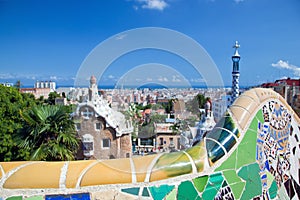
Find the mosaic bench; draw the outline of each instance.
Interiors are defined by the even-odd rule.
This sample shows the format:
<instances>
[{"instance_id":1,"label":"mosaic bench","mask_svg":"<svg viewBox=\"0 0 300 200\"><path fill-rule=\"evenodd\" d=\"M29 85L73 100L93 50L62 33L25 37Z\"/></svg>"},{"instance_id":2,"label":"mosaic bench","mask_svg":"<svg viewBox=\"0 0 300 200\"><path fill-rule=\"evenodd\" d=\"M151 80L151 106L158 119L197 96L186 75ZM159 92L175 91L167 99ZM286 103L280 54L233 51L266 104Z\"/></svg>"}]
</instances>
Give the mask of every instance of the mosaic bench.
<instances>
[{"instance_id":1,"label":"mosaic bench","mask_svg":"<svg viewBox=\"0 0 300 200\"><path fill-rule=\"evenodd\" d=\"M0 162L0 199L20 200L24 199L33 200L45 199L49 200L76 199L209 199L300 199L299 172L300 153L299 146L299 118L280 95L269 89L256 88L243 93L227 111L211 132L207 134L203 141L188 149L178 152L157 154L141 157L136 157L125 159L76 161L64 162L39 162L35 161L13 162Z\"/></svg>"}]
</instances>

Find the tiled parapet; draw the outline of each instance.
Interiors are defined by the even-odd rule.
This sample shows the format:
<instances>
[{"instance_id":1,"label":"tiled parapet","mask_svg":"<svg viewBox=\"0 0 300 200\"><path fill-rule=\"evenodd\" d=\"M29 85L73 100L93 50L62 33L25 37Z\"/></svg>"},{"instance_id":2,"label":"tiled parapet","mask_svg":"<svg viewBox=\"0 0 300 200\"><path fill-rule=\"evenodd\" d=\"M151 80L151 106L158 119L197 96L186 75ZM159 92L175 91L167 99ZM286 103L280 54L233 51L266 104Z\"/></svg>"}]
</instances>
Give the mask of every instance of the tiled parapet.
<instances>
[{"instance_id":1,"label":"tiled parapet","mask_svg":"<svg viewBox=\"0 0 300 200\"><path fill-rule=\"evenodd\" d=\"M233 147L233 146L237 144L238 139L240 136L240 131L239 131L230 115L231 114L226 113L222 119L218 122L211 132L208 133L205 138L207 152L210 165L212 165L219 160L219 159L228 154L228 153Z\"/></svg>"},{"instance_id":2,"label":"tiled parapet","mask_svg":"<svg viewBox=\"0 0 300 200\"><path fill-rule=\"evenodd\" d=\"M62 162L16 162L0 163L0 199L10 198L15 199L45 199L49 197L65 198L73 194L86 194L93 199L207 199L287 199L300 199L299 165L300 155L299 139L300 141L299 119L281 96L269 89L254 89L245 92L238 98L210 133L208 133L203 141L185 151L124 159Z\"/></svg>"}]
</instances>

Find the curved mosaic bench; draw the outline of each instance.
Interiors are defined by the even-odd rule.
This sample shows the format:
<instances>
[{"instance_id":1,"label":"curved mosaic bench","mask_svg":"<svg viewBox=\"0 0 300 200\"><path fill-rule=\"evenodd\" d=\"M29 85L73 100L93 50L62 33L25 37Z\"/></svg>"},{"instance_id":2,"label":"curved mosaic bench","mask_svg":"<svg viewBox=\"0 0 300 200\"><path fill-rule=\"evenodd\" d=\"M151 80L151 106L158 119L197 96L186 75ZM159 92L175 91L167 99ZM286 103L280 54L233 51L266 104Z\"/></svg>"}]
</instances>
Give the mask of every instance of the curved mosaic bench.
<instances>
[{"instance_id":1,"label":"curved mosaic bench","mask_svg":"<svg viewBox=\"0 0 300 200\"><path fill-rule=\"evenodd\" d=\"M204 140L195 146L184 151L126 159L61 162L0 162L1 177L0 186L0 197L4 199L104 199L216 199L252 199L256 198L275 199L300 199L299 174L300 151L299 146L299 119L290 107L280 95L269 89L256 88L245 92L238 98Z\"/></svg>"}]
</instances>

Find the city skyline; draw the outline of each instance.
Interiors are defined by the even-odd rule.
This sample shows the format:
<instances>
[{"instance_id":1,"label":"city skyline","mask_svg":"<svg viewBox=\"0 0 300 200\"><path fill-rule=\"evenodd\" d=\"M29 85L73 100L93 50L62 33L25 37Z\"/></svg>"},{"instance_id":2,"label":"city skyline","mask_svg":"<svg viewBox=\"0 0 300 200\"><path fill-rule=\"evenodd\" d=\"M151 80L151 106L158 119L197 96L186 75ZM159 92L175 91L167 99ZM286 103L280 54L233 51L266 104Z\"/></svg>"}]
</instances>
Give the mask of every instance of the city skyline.
<instances>
[{"instance_id":1,"label":"city skyline","mask_svg":"<svg viewBox=\"0 0 300 200\"><path fill-rule=\"evenodd\" d=\"M241 57L240 66L240 86L247 86L255 85L285 77L300 77L300 59L297 54L300 44L298 37L300 33L300 2L293 0L286 1L282 0L269 1L247 0L230 0L226 1L214 0L197 0L187 2L182 0L115 0L113 1L91 1L84 3L77 1L0 1L0 21L2 28L0 35L0 82L21 80L24 85L33 84L37 80L50 80L55 81L60 85L72 85L83 62L99 44L114 36L120 41L126 39L126 35L121 34L127 31L147 27L156 27L176 31L189 37L201 45L214 62L218 69L226 86L231 85L232 57L234 52L233 45L237 39L241 44L240 53ZM184 58L167 51L147 48L133 51L121 56L108 66L100 78L99 85L114 85L123 78L131 71L137 66L147 66L152 69L155 65L172 68L177 74L167 77L167 73L147 77L147 73L136 76L155 83L168 82L180 83L180 81L191 84L205 84L205 79L195 72L193 68ZM98 55L100 60L102 55Z\"/></svg>"}]
</instances>

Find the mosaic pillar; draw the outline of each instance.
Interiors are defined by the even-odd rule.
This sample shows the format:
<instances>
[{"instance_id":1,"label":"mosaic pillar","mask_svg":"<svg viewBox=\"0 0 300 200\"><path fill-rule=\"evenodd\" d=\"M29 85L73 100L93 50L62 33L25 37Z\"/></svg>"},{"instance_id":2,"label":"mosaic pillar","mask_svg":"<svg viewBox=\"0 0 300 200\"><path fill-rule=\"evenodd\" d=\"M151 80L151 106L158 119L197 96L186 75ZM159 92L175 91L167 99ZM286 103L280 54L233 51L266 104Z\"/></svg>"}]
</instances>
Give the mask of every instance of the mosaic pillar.
<instances>
[{"instance_id":1,"label":"mosaic pillar","mask_svg":"<svg viewBox=\"0 0 300 200\"><path fill-rule=\"evenodd\" d=\"M232 102L231 102L232 104L239 95L239 75L240 77L239 68L239 64L240 56L238 52L238 49L240 46L236 40L235 46L234 44L233 48L235 48L235 52L233 56L232 57L233 64L232 79Z\"/></svg>"}]
</instances>

